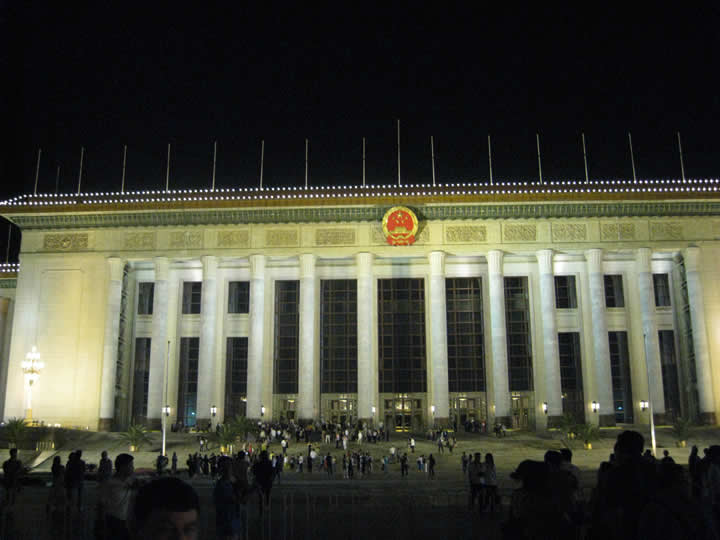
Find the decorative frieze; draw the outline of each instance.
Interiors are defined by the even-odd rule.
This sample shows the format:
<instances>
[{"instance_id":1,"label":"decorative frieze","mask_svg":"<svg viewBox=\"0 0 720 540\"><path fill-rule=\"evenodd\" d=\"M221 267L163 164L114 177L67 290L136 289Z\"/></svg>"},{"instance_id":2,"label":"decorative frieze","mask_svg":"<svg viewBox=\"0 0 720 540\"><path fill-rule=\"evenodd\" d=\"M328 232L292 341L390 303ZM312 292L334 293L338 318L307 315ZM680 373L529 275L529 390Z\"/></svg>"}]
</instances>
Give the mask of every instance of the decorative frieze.
<instances>
[{"instance_id":1,"label":"decorative frieze","mask_svg":"<svg viewBox=\"0 0 720 540\"><path fill-rule=\"evenodd\" d=\"M552 223L552 238L553 242L575 242L587 240L587 224L569 223Z\"/></svg>"},{"instance_id":2,"label":"decorative frieze","mask_svg":"<svg viewBox=\"0 0 720 540\"><path fill-rule=\"evenodd\" d=\"M299 234L297 229L277 229L275 230L270 230L266 231L265 244L268 247L295 247L299 245Z\"/></svg>"},{"instance_id":3,"label":"decorative frieze","mask_svg":"<svg viewBox=\"0 0 720 540\"><path fill-rule=\"evenodd\" d=\"M153 250L156 246L156 232L131 232L124 235L124 249L129 250Z\"/></svg>"},{"instance_id":4,"label":"decorative frieze","mask_svg":"<svg viewBox=\"0 0 720 540\"><path fill-rule=\"evenodd\" d=\"M330 229L317 229L315 232L315 244L319 246L331 246L356 245L356 233L355 229L349 228L332 228Z\"/></svg>"},{"instance_id":5,"label":"decorative frieze","mask_svg":"<svg viewBox=\"0 0 720 540\"><path fill-rule=\"evenodd\" d=\"M177 248L184 249L191 248L203 248L203 236L202 231L174 231L170 233L169 244L169 248Z\"/></svg>"},{"instance_id":6,"label":"decorative frieze","mask_svg":"<svg viewBox=\"0 0 720 540\"><path fill-rule=\"evenodd\" d=\"M445 227L445 242L450 244L455 243L484 243L487 239L487 231L485 225L460 225L456 226L449 226Z\"/></svg>"},{"instance_id":7,"label":"decorative frieze","mask_svg":"<svg viewBox=\"0 0 720 540\"><path fill-rule=\"evenodd\" d=\"M222 230L217 232L217 247L221 248L242 247L249 247L250 241L249 230Z\"/></svg>"},{"instance_id":8,"label":"decorative frieze","mask_svg":"<svg viewBox=\"0 0 720 540\"><path fill-rule=\"evenodd\" d=\"M16 289L17 287L17 279L13 278L14 279L0 279L0 289L4 288L11 289Z\"/></svg>"},{"instance_id":9,"label":"decorative frieze","mask_svg":"<svg viewBox=\"0 0 720 540\"><path fill-rule=\"evenodd\" d=\"M87 250L89 243L89 237L88 233L74 233L70 234L44 234L43 249L53 251L72 251Z\"/></svg>"},{"instance_id":10,"label":"decorative frieze","mask_svg":"<svg viewBox=\"0 0 720 540\"><path fill-rule=\"evenodd\" d=\"M650 236L651 240L681 240L683 236L682 224L675 222L652 222L650 225Z\"/></svg>"},{"instance_id":11,"label":"decorative frieze","mask_svg":"<svg viewBox=\"0 0 720 540\"><path fill-rule=\"evenodd\" d=\"M634 223L624 222L618 223L605 223L601 224L601 241L619 241L634 240L636 236L635 225Z\"/></svg>"},{"instance_id":12,"label":"decorative frieze","mask_svg":"<svg viewBox=\"0 0 720 540\"><path fill-rule=\"evenodd\" d=\"M503 227L503 242L531 242L536 241L537 235L537 226L533 224L505 224Z\"/></svg>"}]
</instances>

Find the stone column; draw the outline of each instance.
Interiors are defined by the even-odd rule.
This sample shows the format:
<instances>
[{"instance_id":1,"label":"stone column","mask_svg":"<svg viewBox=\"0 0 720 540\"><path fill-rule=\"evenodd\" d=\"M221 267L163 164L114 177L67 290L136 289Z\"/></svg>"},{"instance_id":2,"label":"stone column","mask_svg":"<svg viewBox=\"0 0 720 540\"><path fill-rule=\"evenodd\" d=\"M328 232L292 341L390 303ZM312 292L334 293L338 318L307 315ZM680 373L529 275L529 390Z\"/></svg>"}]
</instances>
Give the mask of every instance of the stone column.
<instances>
[{"instance_id":1,"label":"stone column","mask_svg":"<svg viewBox=\"0 0 720 540\"><path fill-rule=\"evenodd\" d=\"M547 427L554 427L558 425L563 416L561 379L560 370L557 326L555 315L556 303L553 266L553 251L548 249L538 251L536 255L538 259L541 311L543 335L544 376L546 398L547 402Z\"/></svg>"},{"instance_id":2,"label":"stone column","mask_svg":"<svg viewBox=\"0 0 720 540\"><path fill-rule=\"evenodd\" d=\"M430 295L430 327L431 345L430 356L432 384L431 405L435 405L435 413L434 422L441 427L449 423L449 395L448 370L447 325L446 289L445 274L445 252L435 251L429 254L430 277L429 281Z\"/></svg>"},{"instance_id":3,"label":"stone column","mask_svg":"<svg viewBox=\"0 0 720 540\"><path fill-rule=\"evenodd\" d=\"M261 406L270 406L263 403L263 390L265 385L264 370L264 327L265 305L265 277L266 259L264 255L251 255L249 259L251 268L249 317L248 359L247 382L247 404L246 413L248 418L261 419Z\"/></svg>"},{"instance_id":4,"label":"stone column","mask_svg":"<svg viewBox=\"0 0 720 540\"><path fill-rule=\"evenodd\" d=\"M318 404L318 382L319 376L318 363L318 352L315 320L317 311L316 300L316 278L315 269L316 257L312 254L302 254L299 259L300 267L300 275L299 354L298 407L298 419L303 420L314 420L318 418L319 409Z\"/></svg>"},{"instance_id":5,"label":"stone column","mask_svg":"<svg viewBox=\"0 0 720 540\"><path fill-rule=\"evenodd\" d=\"M586 256L589 279L589 285L592 321L592 328L594 355L595 399L590 399L590 392L585 392L586 400L591 401L597 400L600 405L600 410L598 414L599 426L615 426L615 421L611 371L606 313L603 261L603 251L599 249L591 249L586 252ZM586 415L590 408L586 406Z\"/></svg>"},{"instance_id":6,"label":"stone column","mask_svg":"<svg viewBox=\"0 0 720 540\"><path fill-rule=\"evenodd\" d=\"M199 341L200 348L199 353L197 407L196 415L197 425L203 427L213 420L209 411L212 405L217 406L215 393L216 381L216 317L218 296L217 289L217 273L218 261L216 256L202 256L203 274L201 304L201 325Z\"/></svg>"},{"instance_id":7,"label":"stone column","mask_svg":"<svg viewBox=\"0 0 720 540\"><path fill-rule=\"evenodd\" d=\"M169 260L165 257L155 257L155 276L153 306L149 377L148 404L148 411L147 424L150 429L161 429L161 423L162 407L164 406L166 382L165 380L168 345L167 340L168 331L169 271Z\"/></svg>"},{"instance_id":8,"label":"stone column","mask_svg":"<svg viewBox=\"0 0 720 540\"><path fill-rule=\"evenodd\" d=\"M6 348L5 337L7 332L6 327L8 319L8 314L10 303L10 299L6 297L0 297L0 388L7 389L7 379L9 368L9 348L8 351L8 356L5 355ZM0 397L0 419L5 418L5 403L8 396Z\"/></svg>"},{"instance_id":9,"label":"stone column","mask_svg":"<svg viewBox=\"0 0 720 540\"><path fill-rule=\"evenodd\" d=\"M98 431L108 431L112 430L115 413L115 395L118 349L124 261L116 257L107 258L109 277L107 295L107 301L105 325L101 387L100 415L98 427Z\"/></svg>"},{"instance_id":10,"label":"stone column","mask_svg":"<svg viewBox=\"0 0 720 540\"><path fill-rule=\"evenodd\" d=\"M693 335L693 342L699 402L700 419L702 423L713 425L716 423L716 417L707 332L705 317L704 300L700 270L700 259L701 253L699 248L694 246L686 249L684 254L685 262L689 309Z\"/></svg>"},{"instance_id":11,"label":"stone column","mask_svg":"<svg viewBox=\"0 0 720 540\"><path fill-rule=\"evenodd\" d=\"M491 339L493 362L493 394L492 401L495 406L495 420L507 426L512 425L508 370L506 326L505 293L503 270L503 251L493 250L488 252L487 256L489 275L490 314L491 322Z\"/></svg>"},{"instance_id":12,"label":"stone column","mask_svg":"<svg viewBox=\"0 0 720 540\"><path fill-rule=\"evenodd\" d=\"M357 334L358 394L358 420L372 423L376 421L375 417L380 407L376 402L377 396L378 368L373 359L375 328L373 320L373 308L376 304L376 297L374 291L373 264L374 254L365 252L356 254L357 290ZM373 407L377 408L374 416L372 411Z\"/></svg>"},{"instance_id":13,"label":"stone column","mask_svg":"<svg viewBox=\"0 0 720 540\"><path fill-rule=\"evenodd\" d=\"M648 248L639 248L636 253L636 268L638 284L638 291L644 338L644 348L646 365L649 388L649 396L651 400L656 423L664 423L665 413L664 393L661 364L659 352L659 342L657 325L655 319L655 307L654 288L651 269L652 251Z\"/></svg>"}]
</instances>

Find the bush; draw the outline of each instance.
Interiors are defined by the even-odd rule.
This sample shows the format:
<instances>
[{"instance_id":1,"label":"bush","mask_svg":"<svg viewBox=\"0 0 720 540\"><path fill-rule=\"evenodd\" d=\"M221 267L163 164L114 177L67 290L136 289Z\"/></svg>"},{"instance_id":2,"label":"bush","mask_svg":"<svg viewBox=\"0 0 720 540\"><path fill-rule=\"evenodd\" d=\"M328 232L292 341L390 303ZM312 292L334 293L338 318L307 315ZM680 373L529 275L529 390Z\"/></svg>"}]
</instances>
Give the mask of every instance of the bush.
<instances>
[{"instance_id":1,"label":"bush","mask_svg":"<svg viewBox=\"0 0 720 540\"><path fill-rule=\"evenodd\" d=\"M18 418L11 418L5 423L4 430L4 434L10 448L17 448L20 443L24 441L28 434L28 427L24 419Z\"/></svg>"},{"instance_id":2,"label":"bush","mask_svg":"<svg viewBox=\"0 0 720 540\"><path fill-rule=\"evenodd\" d=\"M133 424L129 426L128 430L120 434L121 438L129 445L138 450L144 445L149 445L152 441L145 427L146 426Z\"/></svg>"},{"instance_id":3,"label":"bush","mask_svg":"<svg viewBox=\"0 0 720 540\"><path fill-rule=\"evenodd\" d=\"M577 436L581 439L586 443L591 443L591 442L600 438L600 427L589 423L584 424L579 424L577 427Z\"/></svg>"},{"instance_id":4,"label":"bush","mask_svg":"<svg viewBox=\"0 0 720 540\"><path fill-rule=\"evenodd\" d=\"M690 435L692 424L691 420L686 418L678 417L675 421L672 428L672 432L677 442L678 441L687 441Z\"/></svg>"}]
</instances>

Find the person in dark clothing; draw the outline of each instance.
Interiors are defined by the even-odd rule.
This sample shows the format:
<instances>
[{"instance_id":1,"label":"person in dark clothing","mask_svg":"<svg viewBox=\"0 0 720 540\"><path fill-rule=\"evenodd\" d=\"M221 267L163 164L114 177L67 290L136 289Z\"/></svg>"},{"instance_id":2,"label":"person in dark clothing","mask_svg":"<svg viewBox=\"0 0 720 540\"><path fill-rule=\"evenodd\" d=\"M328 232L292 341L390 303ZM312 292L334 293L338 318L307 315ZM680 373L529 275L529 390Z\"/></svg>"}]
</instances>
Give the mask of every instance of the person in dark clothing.
<instances>
[{"instance_id":1,"label":"person in dark clothing","mask_svg":"<svg viewBox=\"0 0 720 540\"><path fill-rule=\"evenodd\" d=\"M71 507L75 493L77 496L77 506L78 510L82 510L82 503L84 484L84 477L86 470L86 463L81 459L82 453L81 449L70 454L66 468L66 482L67 497Z\"/></svg>"},{"instance_id":2,"label":"person in dark clothing","mask_svg":"<svg viewBox=\"0 0 720 540\"><path fill-rule=\"evenodd\" d=\"M268 506L270 502L270 498L273 478L273 468L267 451L262 451L257 462L253 465L252 470L255 480L255 482L260 492L260 509L262 513L263 506Z\"/></svg>"},{"instance_id":3,"label":"person in dark clothing","mask_svg":"<svg viewBox=\"0 0 720 540\"><path fill-rule=\"evenodd\" d=\"M691 484L691 491L693 498L698 499L700 498L702 490L702 461L699 455L698 447L693 445L688 462L689 473Z\"/></svg>"}]
</instances>

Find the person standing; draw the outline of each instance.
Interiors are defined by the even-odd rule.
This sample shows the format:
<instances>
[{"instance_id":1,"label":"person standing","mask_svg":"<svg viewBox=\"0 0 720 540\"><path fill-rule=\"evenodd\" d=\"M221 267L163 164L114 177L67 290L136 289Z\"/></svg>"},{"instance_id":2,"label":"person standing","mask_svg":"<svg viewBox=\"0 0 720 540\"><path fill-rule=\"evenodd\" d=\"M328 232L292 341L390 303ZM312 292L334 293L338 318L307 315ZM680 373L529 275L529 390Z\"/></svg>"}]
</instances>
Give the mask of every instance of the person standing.
<instances>
[{"instance_id":1,"label":"person standing","mask_svg":"<svg viewBox=\"0 0 720 540\"><path fill-rule=\"evenodd\" d=\"M434 454L430 454L427 461L429 478L434 478L435 474L435 465L436 461L433 455Z\"/></svg>"},{"instance_id":2,"label":"person standing","mask_svg":"<svg viewBox=\"0 0 720 540\"><path fill-rule=\"evenodd\" d=\"M107 451L102 451L100 461L98 465L97 480L102 485L105 481L109 480L112 475L113 466L112 461L108 458Z\"/></svg>"},{"instance_id":3,"label":"person standing","mask_svg":"<svg viewBox=\"0 0 720 540\"><path fill-rule=\"evenodd\" d=\"M415 444L416 446L415 440L412 436L410 439L410 443L411 453L414 453L415 451Z\"/></svg>"},{"instance_id":4,"label":"person standing","mask_svg":"<svg viewBox=\"0 0 720 540\"><path fill-rule=\"evenodd\" d=\"M468 478L470 491L469 502L469 510L472 510L476 499L478 500L479 511L482 511L483 507L483 482L484 476L483 465L481 461L481 453L477 451L474 455L474 460L469 463L468 468Z\"/></svg>"},{"instance_id":5,"label":"person standing","mask_svg":"<svg viewBox=\"0 0 720 540\"><path fill-rule=\"evenodd\" d=\"M173 475L177 474L177 466L178 458L176 452L173 452L171 464L171 471Z\"/></svg>"},{"instance_id":6,"label":"person standing","mask_svg":"<svg viewBox=\"0 0 720 540\"><path fill-rule=\"evenodd\" d=\"M218 469L219 477L213 490L213 499L215 507L216 521L216 533L218 537L224 540L238 540L241 529L241 515L239 511L238 502L236 491L232 483L232 470L233 466L231 457L222 456L218 463Z\"/></svg>"},{"instance_id":7,"label":"person standing","mask_svg":"<svg viewBox=\"0 0 720 540\"><path fill-rule=\"evenodd\" d=\"M82 450L77 450L71 453L68 462L66 469L66 486L68 493L68 500L72 506L74 494L77 494L77 509L82 512L82 502L84 486L84 477L86 469L86 463L81 459L82 455Z\"/></svg>"},{"instance_id":8,"label":"person standing","mask_svg":"<svg viewBox=\"0 0 720 540\"><path fill-rule=\"evenodd\" d=\"M10 451L10 458L3 463L3 471L4 477L3 479L6 492L6 500L8 505L13 505L16 500L16 495L20 488L20 481L23 471L22 462L17 459L17 448L12 448Z\"/></svg>"},{"instance_id":9,"label":"person standing","mask_svg":"<svg viewBox=\"0 0 720 540\"><path fill-rule=\"evenodd\" d=\"M101 488L100 497L100 514L103 518L105 537L111 540L127 540L129 536L128 523L128 514L134 491L138 485L134 475L134 458L131 454L122 453L115 458L115 475L108 480Z\"/></svg>"}]
</instances>

